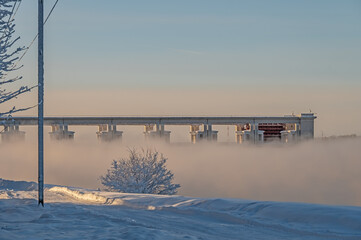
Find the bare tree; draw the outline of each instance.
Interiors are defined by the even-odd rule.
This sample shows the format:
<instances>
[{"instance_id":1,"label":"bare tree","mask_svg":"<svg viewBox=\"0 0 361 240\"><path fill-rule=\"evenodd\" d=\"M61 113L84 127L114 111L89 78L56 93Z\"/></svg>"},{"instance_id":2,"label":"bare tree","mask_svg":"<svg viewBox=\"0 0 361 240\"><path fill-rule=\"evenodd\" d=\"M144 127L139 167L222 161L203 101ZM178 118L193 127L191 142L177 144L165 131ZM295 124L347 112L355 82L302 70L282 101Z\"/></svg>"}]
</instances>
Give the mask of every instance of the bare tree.
<instances>
[{"instance_id":1,"label":"bare tree","mask_svg":"<svg viewBox=\"0 0 361 240\"><path fill-rule=\"evenodd\" d=\"M17 4L20 4L20 0L0 0L0 104L1 104L19 96L20 95L31 90L34 87L22 86L13 90L7 90L5 87L12 83L13 83L22 79L22 76L9 77L9 74L17 70L23 66L17 66L19 59L20 53L26 48L22 47L16 47L16 44L21 37L14 37L15 30L14 17L15 13ZM13 108L0 113L0 118L8 118L13 113L25 110L29 108L17 109L14 106Z\"/></svg>"},{"instance_id":2,"label":"bare tree","mask_svg":"<svg viewBox=\"0 0 361 240\"><path fill-rule=\"evenodd\" d=\"M174 177L173 173L166 168L166 163L167 159L156 151L149 150L140 152L140 153L134 149L129 151L129 157L125 159L115 160L113 161L110 169L108 170L106 175L100 177L101 183L110 191L116 191L130 193L138 193L157 194L172 195L177 193L177 189L181 186L177 184L172 183Z\"/></svg>"}]
</instances>

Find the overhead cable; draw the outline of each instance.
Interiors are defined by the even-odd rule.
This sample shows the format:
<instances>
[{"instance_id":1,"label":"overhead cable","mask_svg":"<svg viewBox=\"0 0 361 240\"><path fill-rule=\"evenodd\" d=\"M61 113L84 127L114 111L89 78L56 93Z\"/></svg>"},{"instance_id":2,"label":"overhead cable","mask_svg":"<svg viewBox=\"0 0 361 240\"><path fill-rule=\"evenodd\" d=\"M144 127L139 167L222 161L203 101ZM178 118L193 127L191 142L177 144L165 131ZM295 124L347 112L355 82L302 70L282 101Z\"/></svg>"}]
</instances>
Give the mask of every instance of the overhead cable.
<instances>
[{"instance_id":1,"label":"overhead cable","mask_svg":"<svg viewBox=\"0 0 361 240\"><path fill-rule=\"evenodd\" d=\"M14 19L17 12L21 4L22 0L18 0L19 3L15 11L11 11L13 12L13 13L11 17L9 22L13 20ZM13 7L13 10L14 10L16 3L16 1Z\"/></svg>"},{"instance_id":2,"label":"overhead cable","mask_svg":"<svg viewBox=\"0 0 361 240\"><path fill-rule=\"evenodd\" d=\"M14 66L14 69L17 65L22 59L26 54L37 38L39 34L38 32L36 35L28 46L29 47L26 47L24 52L18 60ZM56 1L48 14L44 22L44 26L45 25L51 15L57 4L59 0L56 0Z\"/></svg>"}]
</instances>

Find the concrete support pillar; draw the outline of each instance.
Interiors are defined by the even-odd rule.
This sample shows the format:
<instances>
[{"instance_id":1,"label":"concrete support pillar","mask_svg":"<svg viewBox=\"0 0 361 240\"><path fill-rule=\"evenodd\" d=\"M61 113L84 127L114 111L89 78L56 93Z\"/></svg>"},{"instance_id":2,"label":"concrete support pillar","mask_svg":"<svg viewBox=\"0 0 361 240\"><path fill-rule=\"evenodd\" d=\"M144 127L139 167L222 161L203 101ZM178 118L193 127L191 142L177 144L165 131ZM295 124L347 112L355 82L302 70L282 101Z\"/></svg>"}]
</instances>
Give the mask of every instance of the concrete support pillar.
<instances>
[{"instance_id":1,"label":"concrete support pillar","mask_svg":"<svg viewBox=\"0 0 361 240\"><path fill-rule=\"evenodd\" d=\"M25 133L24 131L20 131L19 126L18 124L13 124L11 125L5 125L4 128L3 132L1 132L1 136L2 142L17 141L24 141L25 139Z\"/></svg>"},{"instance_id":2,"label":"concrete support pillar","mask_svg":"<svg viewBox=\"0 0 361 240\"><path fill-rule=\"evenodd\" d=\"M259 143L263 143L264 141L264 131L260 130L257 131L256 140L256 144Z\"/></svg>"},{"instance_id":3,"label":"concrete support pillar","mask_svg":"<svg viewBox=\"0 0 361 240\"><path fill-rule=\"evenodd\" d=\"M190 125L190 133L191 137L191 141L194 145L196 143L198 138L199 138L198 133L200 129L200 125Z\"/></svg>"},{"instance_id":4,"label":"concrete support pillar","mask_svg":"<svg viewBox=\"0 0 361 240\"><path fill-rule=\"evenodd\" d=\"M164 124L161 124L161 128L160 131L162 132L166 131L165 130Z\"/></svg>"},{"instance_id":5,"label":"concrete support pillar","mask_svg":"<svg viewBox=\"0 0 361 240\"><path fill-rule=\"evenodd\" d=\"M284 130L286 131L281 131L281 142L284 143L292 143L297 141L297 131L295 130Z\"/></svg>"},{"instance_id":6,"label":"concrete support pillar","mask_svg":"<svg viewBox=\"0 0 361 240\"><path fill-rule=\"evenodd\" d=\"M258 123L254 123L253 128L253 140L255 144L258 142Z\"/></svg>"},{"instance_id":7,"label":"concrete support pillar","mask_svg":"<svg viewBox=\"0 0 361 240\"><path fill-rule=\"evenodd\" d=\"M210 141L212 140L212 125L208 125L207 128L207 135L206 133L207 137L207 140Z\"/></svg>"},{"instance_id":8,"label":"concrete support pillar","mask_svg":"<svg viewBox=\"0 0 361 240\"><path fill-rule=\"evenodd\" d=\"M161 124L157 123L153 125L154 127L153 128L155 132L159 132L160 130L160 125Z\"/></svg>"},{"instance_id":9,"label":"concrete support pillar","mask_svg":"<svg viewBox=\"0 0 361 240\"><path fill-rule=\"evenodd\" d=\"M259 124L257 123L255 123L252 129L253 131L253 142L256 144L265 142L264 141L264 132L266 131L260 130L259 129Z\"/></svg>"},{"instance_id":10,"label":"concrete support pillar","mask_svg":"<svg viewBox=\"0 0 361 240\"><path fill-rule=\"evenodd\" d=\"M300 124L295 124L295 129L294 129L296 132L296 137L299 138L300 138L301 133L300 130Z\"/></svg>"},{"instance_id":11,"label":"concrete support pillar","mask_svg":"<svg viewBox=\"0 0 361 240\"><path fill-rule=\"evenodd\" d=\"M67 140L74 139L74 136L75 132L73 131L69 131L68 126L69 125L60 124L56 124L51 126L51 132L49 132L51 140Z\"/></svg>"},{"instance_id":12,"label":"concrete support pillar","mask_svg":"<svg viewBox=\"0 0 361 240\"><path fill-rule=\"evenodd\" d=\"M217 141L217 139L218 131L213 131L212 129L212 125L210 124L203 124L203 131L200 131L200 125L191 125L190 128L191 142L194 143L204 140L211 141Z\"/></svg>"},{"instance_id":13,"label":"concrete support pillar","mask_svg":"<svg viewBox=\"0 0 361 240\"><path fill-rule=\"evenodd\" d=\"M170 142L170 135L171 131L166 131L165 128L164 124L158 123L154 124L149 124L144 126L144 135L146 140L159 140L164 141L168 143Z\"/></svg>"},{"instance_id":14,"label":"concrete support pillar","mask_svg":"<svg viewBox=\"0 0 361 240\"><path fill-rule=\"evenodd\" d=\"M243 125L238 124L240 125L235 125L235 137L236 143L241 144L242 142L242 137L241 137L242 135Z\"/></svg>"},{"instance_id":15,"label":"concrete support pillar","mask_svg":"<svg viewBox=\"0 0 361 240\"><path fill-rule=\"evenodd\" d=\"M241 142L244 143L253 143L253 136L252 131L248 130L244 130L246 131L242 131L241 136Z\"/></svg>"},{"instance_id":16,"label":"concrete support pillar","mask_svg":"<svg viewBox=\"0 0 361 240\"><path fill-rule=\"evenodd\" d=\"M300 138L303 139L313 139L314 137L314 119L317 117L313 115L315 114L313 113L303 113L301 114L300 123Z\"/></svg>"},{"instance_id":17,"label":"concrete support pillar","mask_svg":"<svg viewBox=\"0 0 361 240\"><path fill-rule=\"evenodd\" d=\"M285 130L281 132L281 142L291 142L297 141L297 140L300 135L300 124L296 123L292 123L292 124L287 123L286 126Z\"/></svg>"},{"instance_id":18,"label":"concrete support pillar","mask_svg":"<svg viewBox=\"0 0 361 240\"><path fill-rule=\"evenodd\" d=\"M255 129L254 125L250 124L239 124L235 126L235 131L236 143L240 144L247 143L254 143L254 141L256 138L254 130ZM263 140L263 136L261 136L262 139L259 141L263 141L262 138Z\"/></svg>"},{"instance_id":19,"label":"concrete support pillar","mask_svg":"<svg viewBox=\"0 0 361 240\"><path fill-rule=\"evenodd\" d=\"M149 125L144 125L144 133L147 133L153 131L154 127L154 125L152 124L147 124Z\"/></svg>"},{"instance_id":20,"label":"concrete support pillar","mask_svg":"<svg viewBox=\"0 0 361 240\"><path fill-rule=\"evenodd\" d=\"M103 142L117 141L121 141L122 139L122 137L123 131L118 131L117 128L116 124L104 124L102 125L98 125L98 131L96 132L98 140L102 141Z\"/></svg>"},{"instance_id":21,"label":"concrete support pillar","mask_svg":"<svg viewBox=\"0 0 361 240\"><path fill-rule=\"evenodd\" d=\"M254 130L255 128L253 124L244 124L240 125L237 125L235 126L236 142L241 144L248 143L254 143L255 139L255 132Z\"/></svg>"},{"instance_id":22,"label":"concrete support pillar","mask_svg":"<svg viewBox=\"0 0 361 240\"><path fill-rule=\"evenodd\" d=\"M204 138L208 137L207 136L208 130L208 125L207 124L203 124L203 128Z\"/></svg>"},{"instance_id":23,"label":"concrete support pillar","mask_svg":"<svg viewBox=\"0 0 361 240\"><path fill-rule=\"evenodd\" d=\"M212 126L213 125L209 124L208 125L207 140L210 141L216 142L218 137L218 131L214 131L212 130Z\"/></svg>"},{"instance_id":24,"label":"concrete support pillar","mask_svg":"<svg viewBox=\"0 0 361 240\"><path fill-rule=\"evenodd\" d=\"M284 130L286 131L281 131L281 142L283 143L287 143L288 142L289 132L288 130Z\"/></svg>"}]
</instances>

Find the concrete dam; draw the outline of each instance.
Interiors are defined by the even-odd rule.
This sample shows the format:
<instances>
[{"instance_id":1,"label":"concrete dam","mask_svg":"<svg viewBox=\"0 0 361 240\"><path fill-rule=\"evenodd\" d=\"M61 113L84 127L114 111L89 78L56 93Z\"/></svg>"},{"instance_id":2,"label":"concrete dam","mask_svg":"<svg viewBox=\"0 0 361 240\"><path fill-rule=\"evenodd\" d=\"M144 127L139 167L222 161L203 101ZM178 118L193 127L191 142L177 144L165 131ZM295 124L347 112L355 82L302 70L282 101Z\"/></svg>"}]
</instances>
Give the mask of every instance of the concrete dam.
<instances>
[{"instance_id":1,"label":"concrete dam","mask_svg":"<svg viewBox=\"0 0 361 240\"><path fill-rule=\"evenodd\" d=\"M51 139L58 140L74 139L75 132L69 130L69 126L94 126L99 128L96 134L97 138L101 141L118 141L122 139L123 131L121 131L121 126L132 125L137 125L144 126L144 130L143 134L146 139L158 139L166 142L170 142L170 136L171 132L166 130L166 126L177 125L188 125L190 128L189 134L191 143L196 143L202 141L217 141L218 131L214 130L213 126L227 125L228 126L233 125L235 129L235 142L240 143L250 142L251 143L260 143L277 140L283 142L292 142L301 140L314 138L314 121L317 117L312 113L303 113L299 115L288 115L277 117L194 117L196 116L188 117L44 117L44 125L51 127L50 135ZM2 142L14 140L20 140L25 138L25 132L21 130L21 126L36 126L38 123L38 117L14 117L10 119L0 119L0 123L3 127L1 134Z\"/></svg>"}]
</instances>

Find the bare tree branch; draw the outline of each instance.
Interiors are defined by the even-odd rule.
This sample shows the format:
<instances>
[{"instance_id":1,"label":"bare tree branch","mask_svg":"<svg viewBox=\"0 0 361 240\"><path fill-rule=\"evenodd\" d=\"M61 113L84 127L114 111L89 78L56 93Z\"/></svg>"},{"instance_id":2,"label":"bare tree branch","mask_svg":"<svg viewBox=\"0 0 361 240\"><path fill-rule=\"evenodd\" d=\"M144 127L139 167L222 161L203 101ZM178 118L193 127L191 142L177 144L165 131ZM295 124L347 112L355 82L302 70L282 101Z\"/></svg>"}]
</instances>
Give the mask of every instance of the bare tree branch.
<instances>
[{"instance_id":1,"label":"bare tree branch","mask_svg":"<svg viewBox=\"0 0 361 240\"><path fill-rule=\"evenodd\" d=\"M8 78L9 73L13 72L21 68L22 66L16 68L16 62L19 58L20 53L25 50L25 47L15 47L16 43L19 41L20 37L12 37L15 32L14 13L17 2L19 5L21 0L0 0L0 104L11 100L15 98L24 93L31 91L31 90L37 86L30 87L26 86L22 86L15 90L8 90L4 88L5 85L13 83L22 79L21 75L10 78ZM24 111L33 107L17 109L14 106L12 109L2 113L0 111L0 117L7 116L11 116L12 113Z\"/></svg>"}]
</instances>

